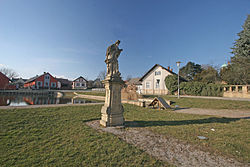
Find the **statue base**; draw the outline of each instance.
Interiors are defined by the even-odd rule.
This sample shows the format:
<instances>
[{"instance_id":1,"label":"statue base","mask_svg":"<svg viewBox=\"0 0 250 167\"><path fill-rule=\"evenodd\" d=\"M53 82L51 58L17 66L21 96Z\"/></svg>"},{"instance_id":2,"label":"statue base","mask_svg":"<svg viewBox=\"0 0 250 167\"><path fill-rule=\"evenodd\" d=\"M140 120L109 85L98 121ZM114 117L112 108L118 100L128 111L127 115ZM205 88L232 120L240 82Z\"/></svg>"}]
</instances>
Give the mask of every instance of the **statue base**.
<instances>
[{"instance_id":1,"label":"statue base","mask_svg":"<svg viewBox=\"0 0 250 167\"><path fill-rule=\"evenodd\" d=\"M121 102L121 90L124 84L124 81L122 81L121 77L115 77L107 76L105 80L103 82L105 85L106 95L105 99L105 103L101 110L101 116L100 125L105 126L103 127L119 126L123 126L124 124L124 119L123 114L124 110L122 105Z\"/></svg>"}]
</instances>

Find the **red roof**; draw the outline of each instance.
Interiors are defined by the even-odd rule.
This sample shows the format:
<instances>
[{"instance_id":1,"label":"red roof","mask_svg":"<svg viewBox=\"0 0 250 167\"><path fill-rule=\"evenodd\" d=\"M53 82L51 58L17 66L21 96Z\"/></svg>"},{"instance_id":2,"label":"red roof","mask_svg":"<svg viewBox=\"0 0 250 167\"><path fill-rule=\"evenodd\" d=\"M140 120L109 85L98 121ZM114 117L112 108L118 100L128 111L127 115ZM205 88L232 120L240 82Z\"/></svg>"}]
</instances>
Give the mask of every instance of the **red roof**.
<instances>
[{"instance_id":1,"label":"red roof","mask_svg":"<svg viewBox=\"0 0 250 167\"><path fill-rule=\"evenodd\" d=\"M0 73L0 77L1 79L4 78L7 80L10 80L8 77L1 72Z\"/></svg>"}]
</instances>

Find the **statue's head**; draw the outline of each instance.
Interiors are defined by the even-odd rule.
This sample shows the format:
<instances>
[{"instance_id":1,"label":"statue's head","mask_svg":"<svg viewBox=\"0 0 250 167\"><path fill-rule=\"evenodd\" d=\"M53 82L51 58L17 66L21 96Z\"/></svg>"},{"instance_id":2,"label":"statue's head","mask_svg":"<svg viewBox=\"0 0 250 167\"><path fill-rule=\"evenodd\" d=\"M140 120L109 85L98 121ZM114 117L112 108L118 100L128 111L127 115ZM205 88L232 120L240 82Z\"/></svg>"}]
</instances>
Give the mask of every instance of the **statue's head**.
<instances>
[{"instance_id":1,"label":"statue's head","mask_svg":"<svg viewBox=\"0 0 250 167\"><path fill-rule=\"evenodd\" d=\"M114 43L117 45L121 44L120 43L120 40L118 40Z\"/></svg>"}]
</instances>

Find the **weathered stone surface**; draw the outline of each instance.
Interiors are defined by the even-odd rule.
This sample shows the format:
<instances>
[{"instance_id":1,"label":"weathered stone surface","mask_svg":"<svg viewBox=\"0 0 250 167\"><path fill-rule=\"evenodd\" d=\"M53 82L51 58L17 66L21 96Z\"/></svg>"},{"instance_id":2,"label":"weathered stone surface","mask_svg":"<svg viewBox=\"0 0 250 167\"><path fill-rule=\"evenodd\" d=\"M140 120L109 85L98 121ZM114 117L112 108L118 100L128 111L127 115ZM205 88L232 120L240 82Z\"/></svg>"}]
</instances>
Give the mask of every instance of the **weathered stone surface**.
<instances>
[{"instance_id":1,"label":"weathered stone surface","mask_svg":"<svg viewBox=\"0 0 250 167\"><path fill-rule=\"evenodd\" d=\"M118 60L117 60L122 50L118 48L120 42L119 40L115 43L108 47L106 55L106 59L105 61L107 65L107 74L105 80L102 82L104 83L106 92L105 103L101 110L101 117L100 124L105 127L116 126L123 126L124 124L124 119L123 114L124 110L121 101L121 90L125 82L121 79L120 74L118 67Z\"/></svg>"}]
</instances>

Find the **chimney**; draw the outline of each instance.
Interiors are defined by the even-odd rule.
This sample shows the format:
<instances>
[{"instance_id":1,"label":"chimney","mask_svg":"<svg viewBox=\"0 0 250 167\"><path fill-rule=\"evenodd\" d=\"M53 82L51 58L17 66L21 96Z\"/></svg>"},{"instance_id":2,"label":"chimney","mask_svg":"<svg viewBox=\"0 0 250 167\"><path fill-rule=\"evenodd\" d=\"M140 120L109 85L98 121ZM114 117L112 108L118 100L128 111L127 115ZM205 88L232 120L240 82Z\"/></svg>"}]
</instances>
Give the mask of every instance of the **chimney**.
<instances>
[{"instance_id":1,"label":"chimney","mask_svg":"<svg viewBox=\"0 0 250 167\"><path fill-rule=\"evenodd\" d=\"M174 69L169 70L172 72L173 70Z\"/></svg>"},{"instance_id":2,"label":"chimney","mask_svg":"<svg viewBox=\"0 0 250 167\"><path fill-rule=\"evenodd\" d=\"M168 70L170 70L170 66L168 66Z\"/></svg>"}]
</instances>

